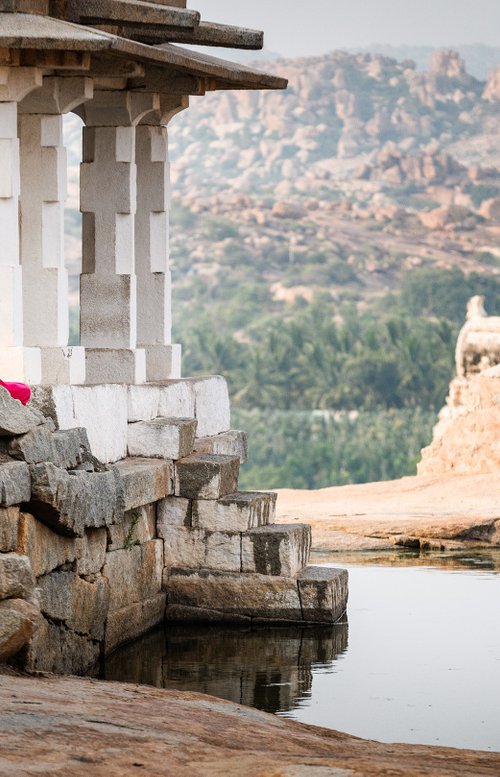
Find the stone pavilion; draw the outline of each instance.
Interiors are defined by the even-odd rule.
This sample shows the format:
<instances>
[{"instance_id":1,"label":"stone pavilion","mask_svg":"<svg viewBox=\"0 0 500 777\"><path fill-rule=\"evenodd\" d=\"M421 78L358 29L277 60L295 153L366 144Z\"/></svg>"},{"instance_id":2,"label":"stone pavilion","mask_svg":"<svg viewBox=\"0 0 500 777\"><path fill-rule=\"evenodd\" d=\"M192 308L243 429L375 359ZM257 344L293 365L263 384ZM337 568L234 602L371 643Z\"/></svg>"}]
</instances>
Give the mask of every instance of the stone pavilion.
<instances>
[{"instance_id":1,"label":"stone pavilion","mask_svg":"<svg viewBox=\"0 0 500 777\"><path fill-rule=\"evenodd\" d=\"M221 89L283 89L286 80L181 47L177 43L257 49L263 46L263 33L204 21L181 0L0 0L0 378L30 383L33 399L25 408L0 386L0 661L14 659L29 669L84 673L105 655L165 620L258 624L289 623L333 625L345 612L348 592L346 571L308 567L311 527L274 525L276 494L238 491L239 466L246 460L246 434L231 429L228 389L223 377L181 378L181 346L171 343L171 279L169 267L169 174L167 125L174 115L188 106L189 96ZM83 222L81 290L81 346L68 348L68 284L63 247L66 159L63 141L63 115L74 111L84 122L80 193Z\"/></svg>"}]
</instances>

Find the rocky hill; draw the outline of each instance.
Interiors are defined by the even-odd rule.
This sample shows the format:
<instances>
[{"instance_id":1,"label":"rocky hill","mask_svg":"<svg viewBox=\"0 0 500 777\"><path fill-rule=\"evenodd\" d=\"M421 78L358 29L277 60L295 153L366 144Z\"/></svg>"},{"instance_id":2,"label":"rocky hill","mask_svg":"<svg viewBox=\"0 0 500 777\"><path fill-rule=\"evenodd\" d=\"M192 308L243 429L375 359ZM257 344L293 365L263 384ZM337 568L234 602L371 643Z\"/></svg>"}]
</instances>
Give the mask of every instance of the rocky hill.
<instances>
[{"instance_id":1,"label":"rocky hill","mask_svg":"<svg viewBox=\"0 0 500 777\"><path fill-rule=\"evenodd\" d=\"M493 71L485 83L469 75L461 58L454 51L435 52L429 71L419 72L412 60L398 61L386 56L337 52L318 58L274 61L268 66L291 79L287 93L226 93L191 99L191 109L174 120L170 130L175 194L172 245L175 275L180 302L195 279L211 289L245 263L248 277L266 283L274 302L293 302L298 296L310 301L316 290L328 288L334 296L362 299L399 287L401 273L428 265L496 275L500 265L497 243L500 232L500 69Z\"/></svg>"}]
</instances>

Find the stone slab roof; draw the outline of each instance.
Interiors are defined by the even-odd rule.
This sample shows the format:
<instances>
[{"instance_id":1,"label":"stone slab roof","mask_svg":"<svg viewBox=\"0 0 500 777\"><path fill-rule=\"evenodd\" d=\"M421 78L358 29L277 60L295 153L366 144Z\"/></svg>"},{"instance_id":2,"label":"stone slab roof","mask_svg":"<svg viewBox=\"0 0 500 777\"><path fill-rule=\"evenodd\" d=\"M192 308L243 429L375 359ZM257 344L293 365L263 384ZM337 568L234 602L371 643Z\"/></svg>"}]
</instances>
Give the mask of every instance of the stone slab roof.
<instances>
[{"instance_id":1,"label":"stone slab roof","mask_svg":"<svg viewBox=\"0 0 500 777\"><path fill-rule=\"evenodd\" d=\"M0 0L0 48L43 52L56 51L107 52L115 57L154 68L156 76L155 84L158 89L158 70L164 70L166 78L171 84L173 74L188 75L204 79L204 89L286 89L286 80L242 65L172 45L177 42L244 48L262 48L264 35L258 31L201 21L199 13L186 9L184 0L170 4L164 0L145 1L141 0L33 0Z\"/></svg>"}]
</instances>

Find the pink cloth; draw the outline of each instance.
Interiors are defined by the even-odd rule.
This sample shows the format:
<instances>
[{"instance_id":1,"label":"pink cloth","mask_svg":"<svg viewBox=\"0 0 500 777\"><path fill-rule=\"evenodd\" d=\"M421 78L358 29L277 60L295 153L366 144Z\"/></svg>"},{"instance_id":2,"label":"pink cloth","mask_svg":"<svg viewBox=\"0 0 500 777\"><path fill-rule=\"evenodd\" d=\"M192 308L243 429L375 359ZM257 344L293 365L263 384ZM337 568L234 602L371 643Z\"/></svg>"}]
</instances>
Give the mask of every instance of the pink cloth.
<instances>
[{"instance_id":1,"label":"pink cloth","mask_svg":"<svg viewBox=\"0 0 500 777\"><path fill-rule=\"evenodd\" d=\"M7 389L13 398L19 400L24 406L29 402L31 395L31 389L26 384L13 382L4 382L0 379L0 385Z\"/></svg>"}]
</instances>

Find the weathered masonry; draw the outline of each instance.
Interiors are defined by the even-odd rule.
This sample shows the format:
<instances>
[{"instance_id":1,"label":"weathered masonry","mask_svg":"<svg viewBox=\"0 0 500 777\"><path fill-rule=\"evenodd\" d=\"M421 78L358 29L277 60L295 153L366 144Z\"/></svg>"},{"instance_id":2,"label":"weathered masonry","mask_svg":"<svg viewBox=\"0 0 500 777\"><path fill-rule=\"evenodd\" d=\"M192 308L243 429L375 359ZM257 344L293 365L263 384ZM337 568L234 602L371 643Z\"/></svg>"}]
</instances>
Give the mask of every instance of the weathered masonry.
<instances>
[{"instance_id":1,"label":"weathered masonry","mask_svg":"<svg viewBox=\"0 0 500 777\"><path fill-rule=\"evenodd\" d=\"M173 45L179 42L256 49L264 45L261 32L205 22L181 0L0 0L0 378L31 383L33 400L25 409L0 388L0 660L19 654L24 666L83 672L101 655L164 620L332 623L346 610L347 573L307 568L311 532L305 526L273 526L275 495L238 492L238 470L246 455L245 433L231 430L227 387L222 377L181 378L181 346L171 343L171 282L168 257L169 181L167 124L174 115L188 106L188 97L219 89L282 89L287 83L282 79ZM68 348L68 297L63 245L66 163L61 120L66 112L76 112L84 121L80 203L83 217L80 347Z\"/></svg>"}]
</instances>

